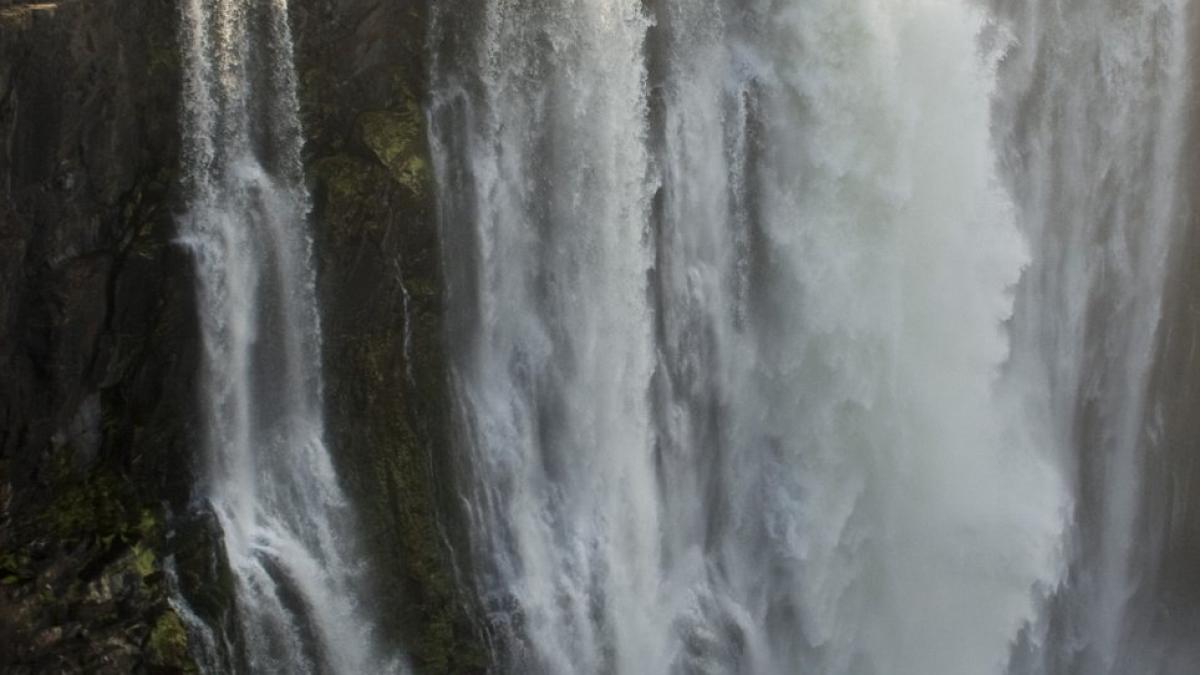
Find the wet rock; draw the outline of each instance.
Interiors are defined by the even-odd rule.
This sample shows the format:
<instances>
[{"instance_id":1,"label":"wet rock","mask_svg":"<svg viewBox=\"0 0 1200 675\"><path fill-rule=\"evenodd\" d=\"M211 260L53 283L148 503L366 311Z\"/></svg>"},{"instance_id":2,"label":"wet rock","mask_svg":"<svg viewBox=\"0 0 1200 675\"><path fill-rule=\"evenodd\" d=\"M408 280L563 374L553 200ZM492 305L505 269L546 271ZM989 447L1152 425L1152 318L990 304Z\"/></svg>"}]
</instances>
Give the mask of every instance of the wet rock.
<instances>
[{"instance_id":1,"label":"wet rock","mask_svg":"<svg viewBox=\"0 0 1200 675\"><path fill-rule=\"evenodd\" d=\"M478 628L470 618L475 611L455 586L452 557L443 532L456 529L441 518L455 509L449 461L438 244L422 106L425 83L425 2L410 0L382 4L368 0L337 0L318 6L296 5L298 63L315 209L313 219L318 255L330 443L346 486L357 506L365 541L370 542L380 620L396 644L402 644L421 673L482 673L485 665Z\"/></svg>"},{"instance_id":2,"label":"wet rock","mask_svg":"<svg viewBox=\"0 0 1200 675\"><path fill-rule=\"evenodd\" d=\"M155 623L151 631L145 648L147 664L154 670L162 672L194 672L195 668L189 657L188 648L188 637L182 622L174 611L168 611L163 613Z\"/></svg>"},{"instance_id":3,"label":"wet rock","mask_svg":"<svg viewBox=\"0 0 1200 675\"><path fill-rule=\"evenodd\" d=\"M190 485L191 374L196 362L192 293L186 256L175 247L169 180L177 162L176 112L179 89L173 3L119 0L42 3L0 1L0 645L1 672L142 672L144 640L165 609L168 590L161 577L166 504L189 499L180 485Z\"/></svg>"}]
</instances>

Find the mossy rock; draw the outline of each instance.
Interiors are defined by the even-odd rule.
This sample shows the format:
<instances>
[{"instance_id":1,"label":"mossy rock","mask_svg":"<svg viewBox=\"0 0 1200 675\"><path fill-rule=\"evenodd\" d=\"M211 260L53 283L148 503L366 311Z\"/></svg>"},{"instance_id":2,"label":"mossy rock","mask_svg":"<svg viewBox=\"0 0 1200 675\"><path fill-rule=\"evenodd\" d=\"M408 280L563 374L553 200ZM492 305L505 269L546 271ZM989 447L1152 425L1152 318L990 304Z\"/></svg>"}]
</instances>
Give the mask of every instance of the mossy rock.
<instances>
[{"instance_id":1,"label":"mossy rock","mask_svg":"<svg viewBox=\"0 0 1200 675\"><path fill-rule=\"evenodd\" d=\"M378 201L385 192L389 181L387 173L375 165L346 154L339 154L319 160L310 166L310 172L315 181L318 211L326 225L335 245L341 245L366 237L380 238L387 224L382 219L388 215L378 207Z\"/></svg>"},{"instance_id":2,"label":"mossy rock","mask_svg":"<svg viewBox=\"0 0 1200 675\"><path fill-rule=\"evenodd\" d=\"M58 496L44 513L41 520L44 526L62 541L116 537L123 539L135 539L140 521L139 511L129 492L129 484L106 472L102 472L88 480L62 486Z\"/></svg>"},{"instance_id":3,"label":"mossy rock","mask_svg":"<svg viewBox=\"0 0 1200 675\"><path fill-rule=\"evenodd\" d=\"M363 140L377 158L387 169L393 180L406 189L412 198L420 199L427 193L429 177L428 167L422 144L423 126L419 108L413 102L409 108L401 112L387 111L375 111L362 114L359 119Z\"/></svg>"},{"instance_id":4,"label":"mossy rock","mask_svg":"<svg viewBox=\"0 0 1200 675\"><path fill-rule=\"evenodd\" d=\"M175 610L168 610L159 616L151 630L144 649L147 664L154 670L159 671L182 673L194 673L198 671L189 656L187 631Z\"/></svg>"}]
</instances>

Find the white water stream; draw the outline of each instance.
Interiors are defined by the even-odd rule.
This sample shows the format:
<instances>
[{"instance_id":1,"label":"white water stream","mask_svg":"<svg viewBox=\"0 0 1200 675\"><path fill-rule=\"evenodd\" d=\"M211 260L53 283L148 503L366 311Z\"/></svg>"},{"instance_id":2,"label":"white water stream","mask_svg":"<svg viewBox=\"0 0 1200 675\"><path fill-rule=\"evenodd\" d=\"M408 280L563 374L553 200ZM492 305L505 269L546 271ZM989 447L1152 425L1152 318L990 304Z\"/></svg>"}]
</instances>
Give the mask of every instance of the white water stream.
<instances>
[{"instance_id":1,"label":"white water stream","mask_svg":"<svg viewBox=\"0 0 1200 675\"><path fill-rule=\"evenodd\" d=\"M235 580L237 638L223 642L241 651L229 659L240 670L269 673L383 673L398 667L380 659L362 601L364 579L353 535L354 523L326 447L321 388L321 344L311 241L307 226L309 200L303 180L302 143L286 1L186 0L183 5L185 180L189 209L181 221L182 237L195 256L204 354L201 397L207 411L205 437L210 465L205 493L220 523L227 562Z\"/></svg>"}]
</instances>

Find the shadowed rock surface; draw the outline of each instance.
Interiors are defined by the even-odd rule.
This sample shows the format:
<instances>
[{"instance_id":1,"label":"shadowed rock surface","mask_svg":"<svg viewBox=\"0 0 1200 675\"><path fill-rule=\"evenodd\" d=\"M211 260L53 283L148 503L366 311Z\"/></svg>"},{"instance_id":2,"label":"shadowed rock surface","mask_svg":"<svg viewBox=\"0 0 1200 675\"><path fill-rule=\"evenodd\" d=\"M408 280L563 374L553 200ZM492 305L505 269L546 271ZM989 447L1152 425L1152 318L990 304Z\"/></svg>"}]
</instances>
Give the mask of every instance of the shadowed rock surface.
<instances>
[{"instance_id":1,"label":"shadowed rock surface","mask_svg":"<svg viewBox=\"0 0 1200 675\"><path fill-rule=\"evenodd\" d=\"M7 672L178 672L188 667L185 633L167 602L163 562L173 547L167 514L185 504L192 480L189 460L193 428L191 383L196 361L193 297L187 255L172 242L171 193L178 149L175 127L178 81L173 9L168 3L90 2L0 3L0 644L0 670Z\"/></svg>"}]
</instances>

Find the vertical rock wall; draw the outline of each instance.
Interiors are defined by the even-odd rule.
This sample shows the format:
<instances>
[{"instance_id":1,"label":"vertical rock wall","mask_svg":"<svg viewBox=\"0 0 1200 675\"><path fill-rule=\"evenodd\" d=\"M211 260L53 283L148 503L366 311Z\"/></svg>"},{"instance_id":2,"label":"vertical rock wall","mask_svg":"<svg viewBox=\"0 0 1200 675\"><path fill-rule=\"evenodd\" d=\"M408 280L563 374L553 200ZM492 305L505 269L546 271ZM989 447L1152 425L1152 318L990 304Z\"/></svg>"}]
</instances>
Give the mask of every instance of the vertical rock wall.
<instances>
[{"instance_id":1,"label":"vertical rock wall","mask_svg":"<svg viewBox=\"0 0 1200 675\"><path fill-rule=\"evenodd\" d=\"M171 547L165 518L173 495L186 495L192 479L187 469L192 435L192 380L196 359L192 290L186 254L172 243L171 193L177 153L176 115L178 72L170 3L103 0L28 3L0 0L0 645L0 672L128 672L186 668L184 632L166 600L163 558Z\"/></svg>"},{"instance_id":2,"label":"vertical rock wall","mask_svg":"<svg viewBox=\"0 0 1200 675\"><path fill-rule=\"evenodd\" d=\"M420 673L467 673L483 669L484 661L456 589L452 560L437 513L450 503L442 340L439 258L424 122L425 67L423 63L426 1L337 0L333 2L301 2L294 5L309 172L313 187L326 360L325 364L330 442L346 487L356 499L365 541L370 543L382 619L401 642Z\"/></svg>"}]
</instances>

